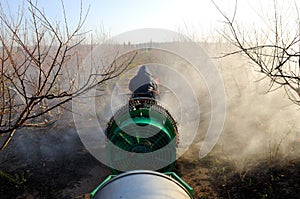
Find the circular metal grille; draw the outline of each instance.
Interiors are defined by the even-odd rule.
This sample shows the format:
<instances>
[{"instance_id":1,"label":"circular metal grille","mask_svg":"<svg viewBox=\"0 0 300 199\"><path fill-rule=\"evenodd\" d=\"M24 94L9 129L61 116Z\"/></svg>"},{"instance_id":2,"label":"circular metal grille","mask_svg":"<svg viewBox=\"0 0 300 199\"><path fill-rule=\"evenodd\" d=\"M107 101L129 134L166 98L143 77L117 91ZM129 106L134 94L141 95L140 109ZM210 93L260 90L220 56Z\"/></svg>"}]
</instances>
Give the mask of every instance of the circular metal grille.
<instances>
[{"instance_id":1,"label":"circular metal grille","mask_svg":"<svg viewBox=\"0 0 300 199\"><path fill-rule=\"evenodd\" d=\"M176 147L178 140L178 135L176 122L166 109L155 103L150 103L146 100L135 100L120 109L110 120L106 130L106 134L108 141L106 153L107 153L107 158L114 173L119 173L119 171L125 171L137 169L146 169L162 171L171 171L174 166L174 162L176 158Z\"/></svg>"}]
</instances>

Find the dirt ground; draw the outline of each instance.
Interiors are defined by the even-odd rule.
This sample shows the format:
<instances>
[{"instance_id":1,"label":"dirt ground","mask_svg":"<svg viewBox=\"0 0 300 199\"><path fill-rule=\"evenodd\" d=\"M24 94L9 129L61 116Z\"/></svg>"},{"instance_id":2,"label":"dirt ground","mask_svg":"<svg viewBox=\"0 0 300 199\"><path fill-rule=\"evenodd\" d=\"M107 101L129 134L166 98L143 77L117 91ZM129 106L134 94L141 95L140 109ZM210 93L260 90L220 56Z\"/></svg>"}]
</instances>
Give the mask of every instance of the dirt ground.
<instances>
[{"instance_id":1,"label":"dirt ground","mask_svg":"<svg viewBox=\"0 0 300 199\"><path fill-rule=\"evenodd\" d=\"M48 145L49 147L53 146L52 151L47 151L43 153L37 140L41 140L42 134L34 133L30 136L27 134L25 139L23 133L22 138L27 141L26 146L28 143L27 151L22 152L14 150L10 147L19 147L13 143L13 142L17 142L19 137L16 137L4 153L1 153L1 159L2 161L0 169L11 176L8 178L0 178L0 191L1 199L11 199L16 198L20 199L41 198L75 198L91 191L110 173L109 169L100 163L84 149L77 135L70 133L73 131L68 131L69 136L68 138L53 134L48 134ZM64 149L64 145L67 146L69 144L73 145L72 149L66 148ZM58 148L61 147L61 151L54 151L54 146ZM34 137L36 140L32 139L31 140L27 137Z\"/></svg>"},{"instance_id":2,"label":"dirt ground","mask_svg":"<svg viewBox=\"0 0 300 199\"><path fill-rule=\"evenodd\" d=\"M13 153L12 147L19 147L12 143L5 153L1 153L1 171L11 175L9 178L0 177L0 191L1 199L54 199L58 198L67 199L81 199L89 198L89 193L110 173L109 169L98 161L87 152L76 135L70 140L52 135L56 138L48 138L50 145L56 144L62 146L72 142L74 148L60 152L60 156L45 156L36 150L26 152L28 156L24 158L24 153L18 154ZM248 172L241 173L237 172L229 162L223 161L218 161L212 156L200 160L193 158L191 151L186 151L188 152L178 159L175 168L175 172L195 190L195 199L232 198L297 198L300 190L300 161L281 162L281 164L271 164L267 162L262 162ZM30 146L34 149L34 142L30 142ZM31 135L38 139L39 135ZM15 143L18 139L14 139Z\"/></svg>"}]
</instances>

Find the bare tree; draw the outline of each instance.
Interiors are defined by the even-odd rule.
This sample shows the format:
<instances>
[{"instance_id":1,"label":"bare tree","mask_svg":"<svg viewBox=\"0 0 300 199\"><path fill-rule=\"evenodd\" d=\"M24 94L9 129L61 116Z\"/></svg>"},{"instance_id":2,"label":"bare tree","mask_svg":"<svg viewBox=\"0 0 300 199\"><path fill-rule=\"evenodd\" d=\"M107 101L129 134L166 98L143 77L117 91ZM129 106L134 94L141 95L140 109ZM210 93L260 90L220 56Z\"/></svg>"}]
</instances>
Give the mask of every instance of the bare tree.
<instances>
[{"instance_id":1,"label":"bare tree","mask_svg":"<svg viewBox=\"0 0 300 199\"><path fill-rule=\"evenodd\" d=\"M31 127L47 125L52 122L57 116L57 112L53 112L66 103L74 98L79 96L98 85L121 74L132 61L135 54L119 63L115 61L101 69L95 68L82 84L77 84L76 81L80 75L82 69L80 60L71 68L67 65L73 60L79 59L77 54L84 39L84 35L81 30L86 18L88 11L84 15L81 1L81 9L78 22L74 30L70 30L68 24L64 5L62 0L63 16L63 24L51 22L40 8L30 0L27 0L28 12L25 12L24 5L18 11L18 16L14 18L4 12L0 3L0 109L0 152L4 149L10 141L17 129L24 127Z\"/></svg>"},{"instance_id":2,"label":"bare tree","mask_svg":"<svg viewBox=\"0 0 300 199\"><path fill-rule=\"evenodd\" d=\"M237 0L233 17L230 17L222 11L220 7L212 0L213 3L225 20L225 31L221 32L221 35L225 37L229 42L235 46L237 50L226 54L222 57L228 56L234 54L240 54L244 55L254 63L255 69L270 79L270 86L269 91L283 87L288 95L289 99L300 106L300 24L299 4L297 1L293 1L288 10L287 10L275 0L272 2L273 7L264 8L261 13L258 10L257 14L262 20L265 27L260 30L255 30L255 27L251 27L251 30L243 29L241 25L238 24L236 15L237 7ZM263 12L267 10L272 10L272 14L271 17L266 17ZM292 2L283 1L282 3L287 4Z\"/></svg>"}]
</instances>

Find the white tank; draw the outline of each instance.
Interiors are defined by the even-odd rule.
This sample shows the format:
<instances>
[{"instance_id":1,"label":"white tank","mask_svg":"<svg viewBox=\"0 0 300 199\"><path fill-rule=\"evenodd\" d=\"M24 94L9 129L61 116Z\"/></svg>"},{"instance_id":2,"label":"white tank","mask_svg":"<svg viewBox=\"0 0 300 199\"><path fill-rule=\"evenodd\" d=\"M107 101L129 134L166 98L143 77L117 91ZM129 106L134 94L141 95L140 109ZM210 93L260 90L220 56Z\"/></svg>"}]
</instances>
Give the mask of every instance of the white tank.
<instances>
[{"instance_id":1,"label":"white tank","mask_svg":"<svg viewBox=\"0 0 300 199\"><path fill-rule=\"evenodd\" d=\"M174 179L164 174L152 171L140 170L136 171L132 171L121 174L113 178L98 189L95 195L94 199L191 199L193 198L189 192L181 183Z\"/></svg>"}]
</instances>

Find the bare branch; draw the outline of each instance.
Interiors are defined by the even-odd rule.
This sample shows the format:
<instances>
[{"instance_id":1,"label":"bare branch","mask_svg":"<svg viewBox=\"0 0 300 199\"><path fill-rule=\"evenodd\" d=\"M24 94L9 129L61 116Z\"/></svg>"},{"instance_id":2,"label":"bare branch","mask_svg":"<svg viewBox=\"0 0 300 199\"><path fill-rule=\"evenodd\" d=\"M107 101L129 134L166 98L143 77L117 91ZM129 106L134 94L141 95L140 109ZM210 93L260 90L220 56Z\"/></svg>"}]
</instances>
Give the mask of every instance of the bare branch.
<instances>
[{"instance_id":1,"label":"bare branch","mask_svg":"<svg viewBox=\"0 0 300 199\"><path fill-rule=\"evenodd\" d=\"M4 149L10 141L18 128L27 127L35 127L46 126L55 122L60 113L60 108L67 103L99 85L118 76L126 70L136 56L136 52L134 52L121 63L114 60L110 65L104 67L102 72L92 67L88 77L81 86L76 87L76 80L84 66L82 66L82 61L77 52L82 48L83 39L81 30L86 19L89 7L85 15L81 2L80 16L76 27L72 31L69 27L66 14L66 10L63 1L61 1L64 22L63 26L59 26L57 22L51 23L45 14L32 0L27 0L30 19L25 18L25 10L23 6L16 20L5 13L0 4L0 82L0 136L7 137L1 140L0 147L0 151ZM72 60L76 60L75 66Z\"/></svg>"},{"instance_id":2,"label":"bare branch","mask_svg":"<svg viewBox=\"0 0 300 199\"><path fill-rule=\"evenodd\" d=\"M270 86L269 91L275 90L283 86L289 98L300 106L300 75L300 32L299 17L300 17L296 1L295 4L294 13L296 17L295 21L297 25L298 31L290 30L288 24L289 20L285 21L285 16L289 11L284 12L283 8L279 8L277 1L273 1L273 14L272 19L263 19L263 13L257 13L259 15L266 25L268 32L263 32L263 34L258 34L259 31L247 32L250 36L249 38L245 37L244 31L240 31L240 26L233 22L235 17L231 19L222 11L214 1L212 1L216 8L225 19L225 23L229 31L225 31L221 33L225 39L226 39L238 49L228 53L227 53L216 58L221 58L235 54L241 54L245 56L250 60L251 60L255 67L258 67L260 72L270 79ZM234 16L236 15L236 5L235 7ZM297 92L297 96L292 94Z\"/></svg>"}]
</instances>

